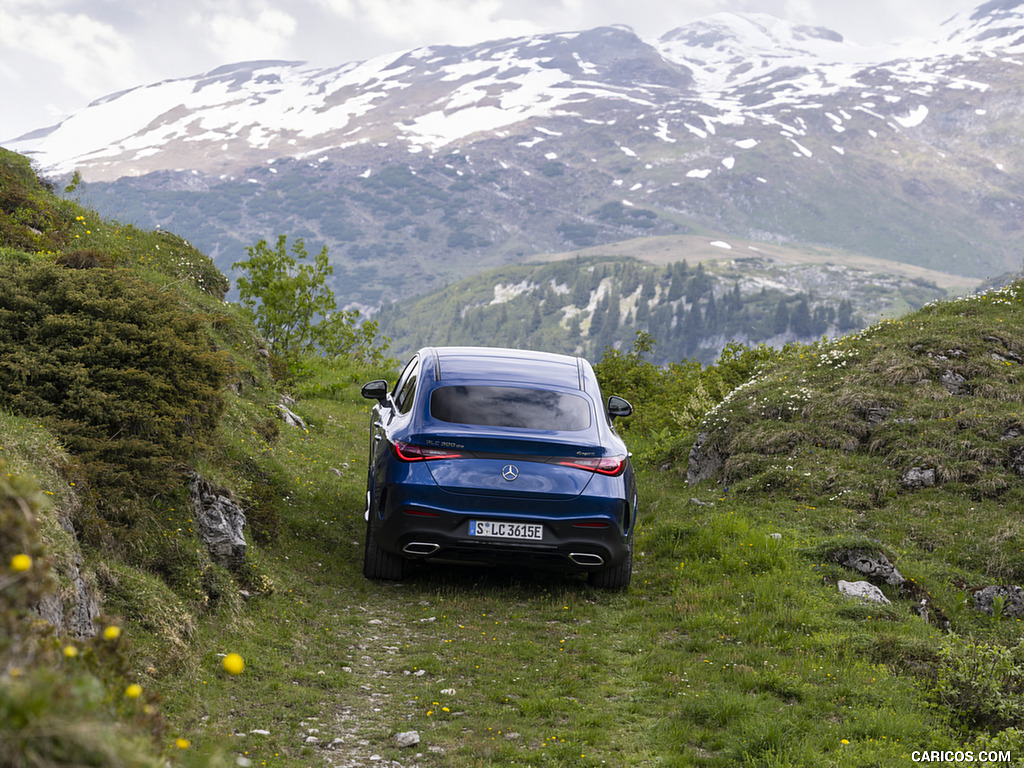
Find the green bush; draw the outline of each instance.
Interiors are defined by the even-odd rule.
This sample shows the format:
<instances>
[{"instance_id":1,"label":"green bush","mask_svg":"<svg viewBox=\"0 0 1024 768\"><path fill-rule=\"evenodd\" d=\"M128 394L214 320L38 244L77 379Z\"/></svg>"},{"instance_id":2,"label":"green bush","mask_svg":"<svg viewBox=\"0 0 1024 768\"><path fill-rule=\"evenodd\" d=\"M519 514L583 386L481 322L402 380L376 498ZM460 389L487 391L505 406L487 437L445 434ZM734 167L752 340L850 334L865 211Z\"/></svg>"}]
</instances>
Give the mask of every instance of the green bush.
<instances>
[{"instance_id":1,"label":"green bush","mask_svg":"<svg viewBox=\"0 0 1024 768\"><path fill-rule=\"evenodd\" d=\"M631 351L625 353L609 348L594 368L605 395L618 395L629 400L634 407L634 415L616 423L621 433L640 442L636 448L639 458L659 461L680 459L689 448L693 432L702 419L735 388L748 381L765 365L780 354L767 347L748 348L731 342L723 350L715 365L704 367L695 359L658 367L646 359L657 343L649 333L637 332Z\"/></svg>"},{"instance_id":2,"label":"green bush","mask_svg":"<svg viewBox=\"0 0 1024 768\"><path fill-rule=\"evenodd\" d=\"M210 443L223 408L221 389L228 370L224 357L215 353L199 316L183 314L170 296L130 273L111 269L64 269L49 263L22 266L0 263L0 407L46 420L60 437L68 451L79 458L86 477L95 489L112 487L140 494L156 493L178 484L180 470Z\"/></svg>"},{"instance_id":3,"label":"green bush","mask_svg":"<svg viewBox=\"0 0 1024 768\"><path fill-rule=\"evenodd\" d=\"M33 258L30 254L20 249L0 246L0 263L7 262L12 262L22 264L27 264L31 262Z\"/></svg>"},{"instance_id":4,"label":"green bush","mask_svg":"<svg viewBox=\"0 0 1024 768\"><path fill-rule=\"evenodd\" d=\"M249 259L232 265L243 273L237 281L241 302L251 314L256 325L267 340L273 353L278 356L293 374L301 373L302 356L319 354L329 358L349 357L373 361L380 360L388 341L376 341L377 321L359 322L359 310L338 310L333 292L325 282L333 273L326 245L314 258L313 263L304 263L309 255L301 238L295 241L289 254L286 235L280 235L273 249L264 239L247 249Z\"/></svg>"},{"instance_id":5,"label":"green bush","mask_svg":"<svg viewBox=\"0 0 1024 768\"><path fill-rule=\"evenodd\" d=\"M957 724L974 729L982 729L993 733L1019 724L1024 718L1024 640L1012 647L976 642L951 634L945 640L939 652L939 662L935 684L931 692L934 700Z\"/></svg>"}]
</instances>

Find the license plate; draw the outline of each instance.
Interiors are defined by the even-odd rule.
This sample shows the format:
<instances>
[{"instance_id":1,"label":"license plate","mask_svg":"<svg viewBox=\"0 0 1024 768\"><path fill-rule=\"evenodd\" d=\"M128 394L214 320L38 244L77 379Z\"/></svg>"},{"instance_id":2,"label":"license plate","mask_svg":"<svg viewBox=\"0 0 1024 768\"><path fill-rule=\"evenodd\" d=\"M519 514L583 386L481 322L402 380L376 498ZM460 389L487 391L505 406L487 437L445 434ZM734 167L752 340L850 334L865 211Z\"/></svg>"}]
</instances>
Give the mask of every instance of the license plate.
<instances>
[{"instance_id":1,"label":"license plate","mask_svg":"<svg viewBox=\"0 0 1024 768\"><path fill-rule=\"evenodd\" d=\"M469 521L469 535L479 537L531 540L540 541L543 537L543 526L538 524L529 524L505 522L479 521Z\"/></svg>"}]
</instances>

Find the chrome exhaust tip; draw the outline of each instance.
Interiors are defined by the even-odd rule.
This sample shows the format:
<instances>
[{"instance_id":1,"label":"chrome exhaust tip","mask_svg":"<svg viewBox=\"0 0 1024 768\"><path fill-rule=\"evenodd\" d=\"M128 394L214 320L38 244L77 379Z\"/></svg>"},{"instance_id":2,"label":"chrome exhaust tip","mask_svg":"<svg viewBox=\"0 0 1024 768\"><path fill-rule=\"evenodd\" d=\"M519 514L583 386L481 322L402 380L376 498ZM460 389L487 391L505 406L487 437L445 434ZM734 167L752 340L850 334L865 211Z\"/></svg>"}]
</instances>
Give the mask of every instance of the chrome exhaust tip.
<instances>
[{"instance_id":1,"label":"chrome exhaust tip","mask_svg":"<svg viewBox=\"0 0 1024 768\"><path fill-rule=\"evenodd\" d=\"M440 549L440 545L436 543L420 542L411 542L403 548L403 552L410 555L419 556L425 556L433 554Z\"/></svg>"},{"instance_id":2,"label":"chrome exhaust tip","mask_svg":"<svg viewBox=\"0 0 1024 768\"><path fill-rule=\"evenodd\" d=\"M605 561L600 555L589 553L570 553L568 557L575 565L594 567L603 565Z\"/></svg>"}]
</instances>

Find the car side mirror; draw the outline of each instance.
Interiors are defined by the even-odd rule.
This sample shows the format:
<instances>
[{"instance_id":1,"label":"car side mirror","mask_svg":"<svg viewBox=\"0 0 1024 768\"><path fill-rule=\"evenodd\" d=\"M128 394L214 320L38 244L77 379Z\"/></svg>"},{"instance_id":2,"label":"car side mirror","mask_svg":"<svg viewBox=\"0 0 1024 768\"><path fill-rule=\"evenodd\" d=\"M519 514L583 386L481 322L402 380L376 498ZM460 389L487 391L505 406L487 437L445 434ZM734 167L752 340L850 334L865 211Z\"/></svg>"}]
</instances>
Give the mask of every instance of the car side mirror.
<instances>
[{"instance_id":1,"label":"car side mirror","mask_svg":"<svg viewBox=\"0 0 1024 768\"><path fill-rule=\"evenodd\" d=\"M382 404L386 402L388 394L388 383L384 380L374 380L364 385L361 390L361 393L364 398L376 400Z\"/></svg>"},{"instance_id":2,"label":"car side mirror","mask_svg":"<svg viewBox=\"0 0 1024 768\"><path fill-rule=\"evenodd\" d=\"M619 417L629 417L633 412L633 407L628 401L621 397L615 396L609 396L607 403L607 410L608 416L612 419Z\"/></svg>"}]
</instances>

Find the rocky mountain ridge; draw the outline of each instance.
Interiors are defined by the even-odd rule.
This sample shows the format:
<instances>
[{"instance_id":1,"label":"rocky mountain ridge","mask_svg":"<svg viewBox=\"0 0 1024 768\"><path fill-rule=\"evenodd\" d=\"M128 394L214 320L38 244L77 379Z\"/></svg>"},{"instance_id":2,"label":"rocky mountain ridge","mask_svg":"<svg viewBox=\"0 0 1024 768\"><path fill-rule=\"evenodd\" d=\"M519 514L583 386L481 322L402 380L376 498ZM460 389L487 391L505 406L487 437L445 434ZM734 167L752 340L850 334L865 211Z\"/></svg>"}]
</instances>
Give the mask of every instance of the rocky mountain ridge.
<instances>
[{"instance_id":1,"label":"rocky mountain ridge","mask_svg":"<svg viewBox=\"0 0 1024 768\"><path fill-rule=\"evenodd\" d=\"M792 341L807 342L852 332L884 317L894 317L948 295L946 290L922 277L886 274L833 263L786 263L774 253L750 253L729 258L655 265L626 257L585 257L495 268L413 299L384 305L377 316L381 332L391 339L393 351L403 358L425 345L486 343L501 346L540 348L599 360L608 346L627 348L638 332L648 333L657 343L649 358L658 365L690 358L711 365L728 342L779 347Z\"/></svg>"}]
</instances>

